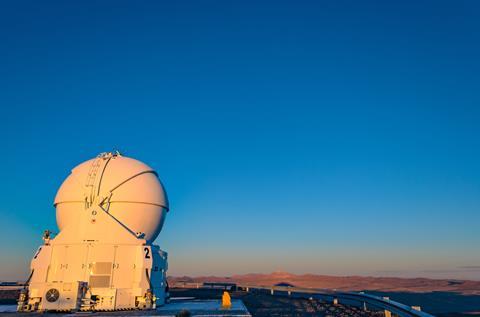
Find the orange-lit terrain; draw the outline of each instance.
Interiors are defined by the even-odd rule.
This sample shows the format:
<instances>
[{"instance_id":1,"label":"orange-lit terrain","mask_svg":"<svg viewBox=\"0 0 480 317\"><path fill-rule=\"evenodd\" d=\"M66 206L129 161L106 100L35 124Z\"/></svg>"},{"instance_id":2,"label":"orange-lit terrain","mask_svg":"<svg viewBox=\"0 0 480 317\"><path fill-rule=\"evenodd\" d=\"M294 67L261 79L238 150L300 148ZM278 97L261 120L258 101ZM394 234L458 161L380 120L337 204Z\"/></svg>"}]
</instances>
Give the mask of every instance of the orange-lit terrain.
<instances>
[{"instance_id":1,"label":"orange-lit terrain","mask_svg":"<svg viewBox=\"0 0 480 317\"><path fill-rule=\"evenodd\" d=\"M201 283L206 281L231 282L242 284L262 286L269 286L281 283L289 283L296 287L333 289L349 291L357 291L368 290L386 292L456 292L467 295L480 295L480 281L457 280L447 279L409 278L381 277L345 276L335 276L308 274L298 275L284 272L276 272L269 274L256 274L234 275L230 277L207 276L193 277L169 277L170 283L185 282Z\"/></svg>"}]
</instances>

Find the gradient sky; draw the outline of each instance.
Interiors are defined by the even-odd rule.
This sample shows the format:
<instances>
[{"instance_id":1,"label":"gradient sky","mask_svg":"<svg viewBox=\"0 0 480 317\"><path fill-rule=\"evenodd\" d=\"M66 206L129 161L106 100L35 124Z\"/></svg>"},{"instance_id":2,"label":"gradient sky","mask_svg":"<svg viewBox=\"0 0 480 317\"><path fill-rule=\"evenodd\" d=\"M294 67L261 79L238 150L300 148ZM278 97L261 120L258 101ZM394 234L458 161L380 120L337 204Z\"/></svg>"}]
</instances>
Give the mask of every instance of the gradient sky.
<instances>
[{"instance_id":1,"label":"gradient sky","mask_svg":"<svg viewBox=\"0 0 480 317\"><path fill-rule=\"evenodd\" d=\"M172 207L157 243L169 252L171 275L227 274L281 270L297 273L448 277L480 279L480 3L476 1L414 1L379 1L217 1L100 1L3 1L0 6L0 152L1 192L0 275L1 280L24 279L44 229L56 230L53 201L57 188L75 165L102 152L117 149L156 168L167 189Z\"/></svg>"}]
</instances>

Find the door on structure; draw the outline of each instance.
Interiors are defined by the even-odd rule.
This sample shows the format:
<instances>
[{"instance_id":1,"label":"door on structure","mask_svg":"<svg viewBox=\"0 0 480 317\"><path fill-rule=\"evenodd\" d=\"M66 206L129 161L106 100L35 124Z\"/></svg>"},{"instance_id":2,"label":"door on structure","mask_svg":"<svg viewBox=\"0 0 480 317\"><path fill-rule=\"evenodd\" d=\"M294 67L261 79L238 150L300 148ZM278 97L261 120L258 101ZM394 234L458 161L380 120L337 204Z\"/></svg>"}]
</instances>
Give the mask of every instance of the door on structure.
<instances>
[{"instance_id":1,"label":"door on structure","mask_svg":"<svg viewBox=\"0 0 480 317\"><path fill-rule=\"evenodd\" d=\"M88 262L87 274L89 286L95 288L109 288L111 285L112 272L114 259L114 245L102 245L90 244L89 247L87 264Z\"/></svg>"},{"instance_id":2,"label":"door on structure","mask_svg":"<svg viewBox=\"0 0 480 317\"><path fill-rule=\"evenodd\" d=\"M165 279L167 262L166 258L166 254L157 247L158 246L153 246L151 250L152 250L152 254L153 258L151 273L151 281L152 287L155 293L164 290L166 281Z\"/></svg>"},{"instance_id":3,"label":"door on structure","mask_svg":"<svg viewBox=\"0 0 480 317\"><path fill-rule=\"evenodd\" d=\"M138 287L145 289L152 289L151 280L151 272L153 257L151 246L147 245L142 246L138 246L136 250L135 273L135 282Z\"/></svg>"},{"instance_id":4,"label":"door on structure","mask_svg":"<svg viewBox=\"0 0 480 317\"><path fill-rule=\"evenodd\" d=\"M138 246L115 246L115 258L113 268L112 287L120 289L123 288L131 288L135 286L133 286L134 278L136 257Z\"/></svg>"},{"instance_id":5,"label":"door on structure","mask_svg":"<svg viewBox=\"0 0 480 317\"><path fill-rule=\"evenodd\" d=\"M67 261L63 279L65 282L88 281L87 272L88 262L87 264L88 249L88 245L82 244L77 245L70 245L66 247L66 257Z\"/></svg>"},{"instance_id":6,"label":"door on structure","mask_svg":"<svg viewBox=\"0 0 480 317\"><path fill-rule=\"evenodd\" d=\"M67 259L66 261L67 247L64 245L53 245L52 248L52 252L50 264L47 275L47 282L63 282L64 278L64 274L67 267Z\"/></svg>"},{"instance_id":7,"label":"door on structure","mask_svg":"<svg viewBox=\"0 0 480 317\"><path fill-rule=\"evenodd\" d=\"M33 271L33 275L31 276L30 283L43 283L47 281L48 276L48 272L51 264L52 246L50 245L41 245L38 249L33 258L31 263L31 267Z\"/></svg>"}]
</instances>

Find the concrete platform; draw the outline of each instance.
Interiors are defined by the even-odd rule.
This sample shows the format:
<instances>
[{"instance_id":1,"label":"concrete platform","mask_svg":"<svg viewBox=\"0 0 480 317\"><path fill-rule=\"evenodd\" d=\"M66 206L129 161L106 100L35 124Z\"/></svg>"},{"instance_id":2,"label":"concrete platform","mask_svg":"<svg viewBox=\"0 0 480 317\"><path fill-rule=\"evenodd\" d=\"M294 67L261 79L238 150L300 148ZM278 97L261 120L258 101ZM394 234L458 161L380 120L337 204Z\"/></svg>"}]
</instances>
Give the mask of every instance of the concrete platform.
<instances>
[{"instance_id":1,"label":"concrete platform","mask_svg":"<svg viewBox=\"0 0 480 317\"><path fill-rule=\"evenodd\" d=\"M80 316L84 317L89 316L93 317L106 316L175 316L180 312L186 310L190 312L191 316L212 316L245 317L252 317L243 303L240 299L232 299L232 305L230 309L225 309L221 307L221 301L213 299L201 300L186 298L179 298L161 307L159 307L155 310L141 311L136 310L128 311L100 312L80 312L71 314L59 313L54 315L61 316ZM16 314L16 305L0 305L0 313L9 313L12 315ZM38 313L22 313L23 316L43 316L50 315L52 314Z\"/></svg>"},{"instance_id":2,"label":"concrete platform","mask_svg":"<svg viewBox=\"0 0 480 317\"><path fill-rule=\"evenodd\" d=\"M251 316L247 309L241 300L237 299L232 299L232 305L230 309L226 309L222 308L220 300L198 300L187 299L183 300L176 300L156 309L155 315L160 316L174 316L182 310L188 310L192 316L242 316L249 317Z\"/></svg>"}]
</instances>

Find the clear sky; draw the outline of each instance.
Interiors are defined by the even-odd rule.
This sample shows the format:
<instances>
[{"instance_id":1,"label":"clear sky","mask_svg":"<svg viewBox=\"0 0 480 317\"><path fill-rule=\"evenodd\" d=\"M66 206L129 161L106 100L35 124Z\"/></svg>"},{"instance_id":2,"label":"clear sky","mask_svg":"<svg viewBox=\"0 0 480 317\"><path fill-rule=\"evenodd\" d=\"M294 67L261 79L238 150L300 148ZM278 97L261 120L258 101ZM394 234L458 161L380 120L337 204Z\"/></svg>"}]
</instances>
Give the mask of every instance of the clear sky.
<instances>
[{"instance_id":1,"label":"clear sky","mask_svg":"<svg viewBox=\"0 0 480 317\"><path fill-rule=\"evenodd\" d=\"M281 270L300 273L449 277L480 279L480 4L476 1L412 1L349 1L139 1L3 1L0 5L0 198L1 231L0 236L0 280L25 279L30 260L45 228L56 230L53 201L57 188L75 165L104 151L119 149L125 155L140 159L157 169L171 200L171 210L157 243L169 252L171 275L227 274Z\"/></svg>"}]
</instances>

